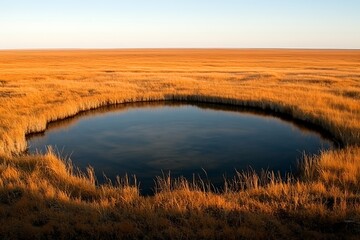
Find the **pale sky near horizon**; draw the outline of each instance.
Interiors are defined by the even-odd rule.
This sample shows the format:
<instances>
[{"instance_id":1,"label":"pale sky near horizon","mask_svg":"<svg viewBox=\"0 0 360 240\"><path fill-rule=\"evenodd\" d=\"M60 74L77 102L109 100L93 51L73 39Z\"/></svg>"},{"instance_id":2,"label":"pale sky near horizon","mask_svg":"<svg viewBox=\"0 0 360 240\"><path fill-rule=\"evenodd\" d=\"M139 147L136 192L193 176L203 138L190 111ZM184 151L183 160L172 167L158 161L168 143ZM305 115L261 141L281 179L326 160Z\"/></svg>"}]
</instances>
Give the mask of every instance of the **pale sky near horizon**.
<instances>
[{"instance_id":1,"label":"pale sky near horizon","mask_svg":"<svg viewBox=\"0 0 360 240\"><path fill-rule=\"evenodd\" d=\"M50 0L0 0L0 49L55 48L327 48L360 49L360 0L202 0Z\"/></svg>"}]
</instances>

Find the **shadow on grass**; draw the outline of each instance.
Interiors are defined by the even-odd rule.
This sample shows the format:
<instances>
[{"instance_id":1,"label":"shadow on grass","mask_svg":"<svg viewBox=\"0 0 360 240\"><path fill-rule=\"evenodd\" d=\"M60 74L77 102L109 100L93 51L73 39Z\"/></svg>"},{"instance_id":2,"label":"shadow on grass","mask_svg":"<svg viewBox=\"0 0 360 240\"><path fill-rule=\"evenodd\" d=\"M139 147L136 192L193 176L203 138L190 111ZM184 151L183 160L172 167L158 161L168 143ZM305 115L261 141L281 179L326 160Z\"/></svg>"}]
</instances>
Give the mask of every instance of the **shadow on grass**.
<instances>
[{"instance_id":1,"label":"shadow on grass","mask_svg":"<svg viewBox=\"0 0 360 240\"><path fill-rule=\"evenodd\" d=\"M1 225L0 234L1 239L121 239L125 238L136 239L277 239L292 239L347 238L359 236L360 228L357 222L347 221L340 217L334 217L312 213L305 209L300 209L296 211L273 210L269 212L254 208L250 210L242 207L240 201L238 207L229 207L224 204L216 203L217 195L201 192L176 191L159 193L153 197L139 197L130 202L117 202L109 206L96 201L86 201L78 199L68 200L63 200L45 197L40 193L18 188L8 189L1 187L0 192ZM211 202L203 204L194 203L195 199Z\"/></svg>"}]
</instances>

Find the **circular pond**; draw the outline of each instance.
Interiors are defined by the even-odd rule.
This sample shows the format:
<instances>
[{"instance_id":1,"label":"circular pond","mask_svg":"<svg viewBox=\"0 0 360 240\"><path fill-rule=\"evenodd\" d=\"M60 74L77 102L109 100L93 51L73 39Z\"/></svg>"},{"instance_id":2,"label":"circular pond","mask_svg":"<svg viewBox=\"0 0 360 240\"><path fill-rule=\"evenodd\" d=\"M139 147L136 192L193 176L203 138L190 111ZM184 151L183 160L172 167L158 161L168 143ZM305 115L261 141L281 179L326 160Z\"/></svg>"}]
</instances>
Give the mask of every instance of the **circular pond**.
<instances>
[{"instance_id":1,"label":"circular pond","mask_svg":"<svg viewBox=\"0 0 360 240\"><path fill-rule=\"evenodd\" d=\"M238 171L246 170L250 167L256 171L263 169L273 170L282 174L296 170L297 162L304 152L311 154L317 153L323 149L328 149L333 146L332 142L321 134L304 126L294 122L276 117L239 108L210 104L189 104L165 102L155 103L125 104L82 113L72 118L49 124L48 128L44 133L28 136L29 153L45 152L48 145L52 145L64 157L69 156L74 164L82 169L90 165L94 167L99 182L104 181L103 174L112 180L117 176L136 175L142 194L151 194L154 186L154 178L170 171L172 177L183 176L191 180L194 175L207 178L217 187L222 188L224 181L224 177L232 177Z\"/></svg>"}]
</instances>

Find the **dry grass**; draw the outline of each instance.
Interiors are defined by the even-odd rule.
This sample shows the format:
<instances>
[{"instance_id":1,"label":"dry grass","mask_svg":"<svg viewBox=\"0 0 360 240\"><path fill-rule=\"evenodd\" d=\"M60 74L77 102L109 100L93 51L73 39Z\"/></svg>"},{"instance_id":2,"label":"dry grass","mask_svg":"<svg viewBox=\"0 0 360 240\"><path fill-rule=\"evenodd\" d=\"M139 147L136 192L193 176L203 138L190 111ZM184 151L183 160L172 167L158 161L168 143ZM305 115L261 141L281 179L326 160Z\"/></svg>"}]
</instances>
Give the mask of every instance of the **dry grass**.
<instances>
[{"instance_id":1,"label":"dry grass","mask_svg":"<svg viewBox=\"0 0 360 240\"><path fill-rule=\"evenodd\" d=\"M5 238L145 238L225 238L356 238L360 232L360 51L253 50L96 50L90 51L0 51L0 237ZM301 174L299 178L281 179L273 174L238 173L233 180L226 183L226 191L221 194L212 193L203 181L189 182L183 179L172 179L165 176L157 179L158 193L153 197L141 197L133 179L124 179L115 184L97 186L91 168L86 174L75 171L70 164L63 161L51 151L45 155L27 156L20 153L26 148L25 134L44 130L48 122L72 116L81 111L109 104L150 100L186 100L222 103L256 107L283 113L314 124L329 132L344 145L344 149L325 152L318 156L306 156L300 166Z\"/></svg>"}]
</instances>

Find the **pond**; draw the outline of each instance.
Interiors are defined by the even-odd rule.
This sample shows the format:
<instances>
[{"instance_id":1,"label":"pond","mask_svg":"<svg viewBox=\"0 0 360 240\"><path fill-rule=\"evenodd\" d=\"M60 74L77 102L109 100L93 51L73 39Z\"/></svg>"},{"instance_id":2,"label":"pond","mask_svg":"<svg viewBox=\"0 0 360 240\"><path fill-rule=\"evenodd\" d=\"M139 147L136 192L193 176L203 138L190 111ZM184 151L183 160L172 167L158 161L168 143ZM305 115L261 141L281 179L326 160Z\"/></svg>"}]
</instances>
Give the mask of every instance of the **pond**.
<instances>
[{"instance_id":1,"label":"pond","mask_svg":"<svg viewBox=\"0 0 360 240\"><path fill-rule=\"evenodd\" d=\"M287 172L296 172L297 162L304 152L311 154L318 154L320 150L332 148L334 144L327 136L301 124L286 119L239 107L210 104L196 104L169 102L157 102L155 103L142 103L124 104L81 113L75 117L61 121L50 123L44 133L28 136L28 153L46 152L46 146L51 145L64 157L68 156L77 167L84 169L90 165L94 167L99 183L104 181L103 174L113 180L118 176L135 175L140 185L141 193L146 195L153 194L154 178L170 172L172 177L184 176L190 180L195 176L209 179L215 187L221 188L224 183L224 177L229 178L235 176L235 170L241 171L251 169L258 171L262 169L273 170L283 175Z\"/></svg>"}]
</instances>

